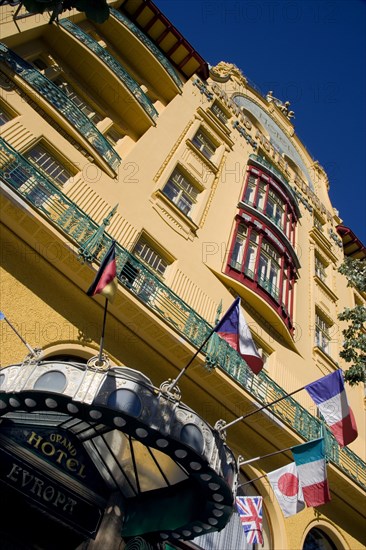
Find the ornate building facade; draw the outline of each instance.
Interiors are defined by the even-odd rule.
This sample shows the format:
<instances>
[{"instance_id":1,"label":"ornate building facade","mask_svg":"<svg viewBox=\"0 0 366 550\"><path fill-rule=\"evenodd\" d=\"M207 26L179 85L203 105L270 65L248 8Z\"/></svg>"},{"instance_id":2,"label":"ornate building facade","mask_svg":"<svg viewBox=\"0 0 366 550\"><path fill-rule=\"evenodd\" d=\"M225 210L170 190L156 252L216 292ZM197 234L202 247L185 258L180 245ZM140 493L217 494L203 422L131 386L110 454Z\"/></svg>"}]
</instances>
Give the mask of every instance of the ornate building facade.
<instances>
[{"instance_id":1,"label":"ornate building facade","mask_svg":"<svg viewBox=\"0 0 366 550\"><path fill-rule=\"evenodd\" d=\"M1 193L1 310L36 353L25 358L25 346L5 320L1 322L0 422L1 506L0 542L7 548L137 548L248 548L235 512L230 520L235 493L263 496L264 549L362 549L365 544L365 405L362 387L347 387L348 398L357 420L359 436L349 447L340 448L304 390L220 433L216 427L273 401L341 367L342 325L336 318L343 308L365 303L365 296L350 287L337 270L346 255L365 258L365 248L342 222L329 199L327 174L296 136L288 103L276 99L271 91L264 98L234 65L223 63L210 67L150 0L111 2L111 16L102 26L89 21L82 13L70 12L55 25L41 15L29 16L10 5L3 5L0 55ZM267 455L323 436L332 501L285 519L265 474L292 461L289 450L241 467L236 480L238 459ZM251 333L265 364L261 373L255 377L241 357L214 334L174 389L168 387L191 358L236 296L240 298ZM112 240L116 241L118 294L108 311L102 366L97 361L105 300L85 294Z\"/></svg>"}]
</instances>

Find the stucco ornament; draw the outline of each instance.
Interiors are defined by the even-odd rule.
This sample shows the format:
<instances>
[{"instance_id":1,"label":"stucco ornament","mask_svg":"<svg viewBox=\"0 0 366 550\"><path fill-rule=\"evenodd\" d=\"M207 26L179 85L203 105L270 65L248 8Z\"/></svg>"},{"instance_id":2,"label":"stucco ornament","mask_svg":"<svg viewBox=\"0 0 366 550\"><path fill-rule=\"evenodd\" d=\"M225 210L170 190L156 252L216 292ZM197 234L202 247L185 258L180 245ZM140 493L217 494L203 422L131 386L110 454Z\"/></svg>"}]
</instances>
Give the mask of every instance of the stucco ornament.
<instances>
[{"instance_id":1,"label":"stucco ornament","mask_svg":"<svg viewBox=\"0 0 366 550\"><path fill-rule=\"evenodd\" d=\"M215 66L210 68L210 71L213 77L227 81L231 77L237 78L238 80L243 81L247 84L247 80L240 69L234 64L221 61Z\"/></svg>"}]
</instances>

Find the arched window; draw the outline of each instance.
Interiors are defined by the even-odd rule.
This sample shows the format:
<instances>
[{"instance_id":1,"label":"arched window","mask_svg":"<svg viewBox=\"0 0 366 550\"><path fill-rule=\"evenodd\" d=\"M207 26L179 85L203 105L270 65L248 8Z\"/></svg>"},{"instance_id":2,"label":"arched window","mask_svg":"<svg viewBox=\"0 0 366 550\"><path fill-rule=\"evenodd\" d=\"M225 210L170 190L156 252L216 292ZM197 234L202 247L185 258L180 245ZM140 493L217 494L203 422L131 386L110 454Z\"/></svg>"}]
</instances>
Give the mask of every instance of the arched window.
<instances>
[{"instance_id":1,"label":"arched window","mask_svg":"<svg viewBox=\"0 0 366 550\"><path fill-rule=\"evenodd\" d=\"M307 535L304 542L303 550L337 550L337 547L330 538L325 532L317 528L312 528Z\"/></svg>"}]
</instances>

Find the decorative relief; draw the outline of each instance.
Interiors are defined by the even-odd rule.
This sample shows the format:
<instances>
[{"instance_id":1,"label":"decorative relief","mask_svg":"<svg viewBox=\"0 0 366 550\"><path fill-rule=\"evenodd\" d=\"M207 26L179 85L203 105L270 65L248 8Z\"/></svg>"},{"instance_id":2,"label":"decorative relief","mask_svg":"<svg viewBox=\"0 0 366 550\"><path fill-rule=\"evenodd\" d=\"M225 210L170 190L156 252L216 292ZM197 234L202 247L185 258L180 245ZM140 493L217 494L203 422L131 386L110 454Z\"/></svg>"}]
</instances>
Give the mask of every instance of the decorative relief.
<instances>
[{"instance_id":1,"label":"decorative relief","mask_svg":"<svg viewBox=\"0 0 366 550\"><path fill-rule=\"evenodd\" d=\"M246 86L247 80L241 70L234 64L221 61L215 66L210 69L210 72L213 77L217 77L220 79L224 79L227 77L228 80L232 76L243 82Z\"/></svg>"},{"instance_id":2,"label":"decorative relief","mask_svg":"<svg viewBox=\"0 0 366 550\"><path fill-rule=\"evenodd\" d=\"M204 225L206 221L208 214L210 208L218 186L220 179L221 181L221 176L223 168L225 165L227 155L224 154L222 158L216 175L211 187L209 196L206 203L205 208L200 221L199 227L202 228Z\"/></svg>"},{"instance_id":3,"label":"decorative relief","mask_svg":"<svg viewBox=\"0 0 366 550\"><path fill-rule=\"evenodd\" d=\"M202 155L197 152L195 146L189 141L187 141L187 147L183 153L181 159L185 161L184 166L185 170L190 173L194 180L199 182L202 187L207 187L207 181L210 176L213 176L213 168L216 172L216 167ZM191 170L188 169L188 165L189 166Z\"/></svg>"},{"instance_id":4,"label":"decorative relief","mask_svg":"<svg viewBox=\"0 0 366 550\"><path fill-rule=\"evenodd\" d=\"M188 240L193 240L194 236L193 231L196 226L192 223L192 227L187 223L182 222L178 219L176 215L173 215L163 202L164 198L159 195L156 195L156 199L153 203L153 208L159 215L174 231ZM189 222L189 220L186 221Z\"/></svg>"},{"instance_id":5,"label":"decorative relief","mask_svg":"<svg viewBox=\"0 0 366 550\"><path fill-rule=\"evenodd\" d=\"M36 140L36 136L33 134L16 119L13 124L9 123L6 128L1 131L1 137L7 141L14 149L18 150L22 150L26 148L33 142Z\"/></svg>"},{"instance_id":6,"label":"decorative relief","mask_svg":"<svg viewBox=\"0 0 366 550\"><path fill-rule=\"evenodd\" d=\"M154 178L153 178L155 182L157 182L173 156L176 151L185 138L186 135L189 129L192 125L194 121L192 119L186 126L183 131L180 135L168 154Z\"/></svg>"}]
</instances>

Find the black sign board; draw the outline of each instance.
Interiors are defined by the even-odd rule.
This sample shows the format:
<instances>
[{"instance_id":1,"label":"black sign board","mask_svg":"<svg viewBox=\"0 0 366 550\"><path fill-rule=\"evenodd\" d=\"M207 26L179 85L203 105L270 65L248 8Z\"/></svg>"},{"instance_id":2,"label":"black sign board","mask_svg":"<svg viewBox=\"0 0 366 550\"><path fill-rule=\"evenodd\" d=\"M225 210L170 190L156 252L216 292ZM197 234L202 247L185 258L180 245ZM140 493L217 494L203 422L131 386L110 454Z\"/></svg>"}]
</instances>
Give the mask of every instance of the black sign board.
<instances>
[{"instance_id":1,"label":"black sign board","mask_svg":"<svg viewBox=\"0 0 366 550\"><path fill-rule=\"evenodd\" d=\"M89 502L84 498L58 482L50 475L22 458L18 457L8 450L0 447L0 480L20 493L38 507L52 516L58 518L78 531L92 538L96 535L104 510L94 503Z\"/></svg>"}]
</instances>

